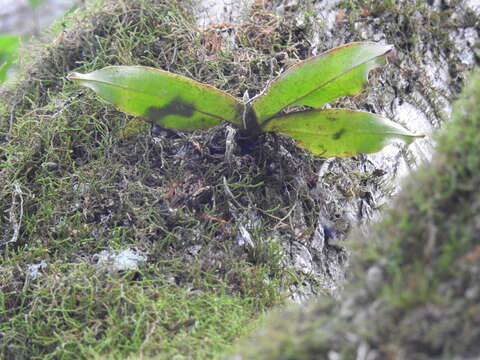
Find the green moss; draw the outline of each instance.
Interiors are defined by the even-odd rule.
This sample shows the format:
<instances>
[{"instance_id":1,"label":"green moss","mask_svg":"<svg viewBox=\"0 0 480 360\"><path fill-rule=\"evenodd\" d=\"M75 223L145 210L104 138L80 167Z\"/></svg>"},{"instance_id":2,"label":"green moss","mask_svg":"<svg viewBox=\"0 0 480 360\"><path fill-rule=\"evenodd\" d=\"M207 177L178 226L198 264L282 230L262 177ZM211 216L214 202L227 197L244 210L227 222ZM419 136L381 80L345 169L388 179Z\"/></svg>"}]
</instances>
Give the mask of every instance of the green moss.
<instances>
[{"instance_id":1,"label":"green moss","mask_svg":"<svg viewBox=\"0 0 480 360\"><path fill-rule=\"evenodd\" d=\"M58 263L50 264L39 279L25 282L20 292L4 287L1 296L2 312L3 358L31 359L92 358L106 353L111 358L124 357L130 353L141 353L145 356L159 355L163 359L169 359L179 354L186 358L212 358L215 353L223 349L240 334L251 328L254 323L250 320L256 317L256 310L251 299L228 295L224 284L210 284L206 281L194 284L192 289L181 288L167 281L162 273L162 268L152 266L136 273L128 272L118 277L106 276L97 272L91 266ZM3 274L3 281L15 274Z\"/></svg>"},{"instance_id":2,"label":"green moss","mask_svg":"<svg viewBox=\"0 0 480 360\"><path fill-rule=\"evenodd\" d=\"M290 284L298 282L295 272L285 266L279 244L266 238L264 230L255 235L255 248L246 250L234 243L237 231L229 211L229 194L224 191L223 178L229 183L238 203L249 198L247 192L264 193L261 175L264 169L252 165L247 154L242 165L232 167L217 155L225 153L225 128L218 128L209 133L163 134L156 143L148 131L128 138L120 136L124 127L131 119L64 78L72 70L85 72L115 64L141 64L170 70L239 94L253 78L238 79L240 64L233 61L234 53L225 52L205 63L205 36L194 27L195 16L190 2L141 0L137 1L106 1L90 4L64 20L66 29L57 34L52 44L23 51L29 56L16 84L2 91L1 98L7 100L0 106L0 229L0 289L0 357L7 359L123 358L140 355L159 358L214 358L259 322L267 308L283 303ZM117 275L98 271L91 260L101 250L123 249L136 246L149 254L146 268ZM37 280L31 280L27 274L28 266L41 261L48 265ZM252 73L252 77L269 77L269 72Z\"/></svg>"},{"instance_id":3,"label":"green moss","mask_svg":"<svg viewBox=\"0 0 480 360\"><path fill-rule=\"evenodd\" d=\"M476 104L479 85L478 71L471 81L471 85L455 106L455 122L448 124L439 137L435 167L419 169L414 181L405 186L404 195L397 200L401 205L397 211L393 210L389 218L383 225L391 231L393 242L392 251L401 255L396 257L389 256L389 264L392 268L397 266L403 269L409 266L416 267L418 261L425 266L434 267L433 276L451 276L456 273L459 259L475 245L475 234L469 222L477 212L474 191L480 183L478 169L480 158L477 150L480 145L480 141L477 135L480 121L480 112ZM414 200L409 198L410 193L416 193Z\"/></svg>"}]
</instances>

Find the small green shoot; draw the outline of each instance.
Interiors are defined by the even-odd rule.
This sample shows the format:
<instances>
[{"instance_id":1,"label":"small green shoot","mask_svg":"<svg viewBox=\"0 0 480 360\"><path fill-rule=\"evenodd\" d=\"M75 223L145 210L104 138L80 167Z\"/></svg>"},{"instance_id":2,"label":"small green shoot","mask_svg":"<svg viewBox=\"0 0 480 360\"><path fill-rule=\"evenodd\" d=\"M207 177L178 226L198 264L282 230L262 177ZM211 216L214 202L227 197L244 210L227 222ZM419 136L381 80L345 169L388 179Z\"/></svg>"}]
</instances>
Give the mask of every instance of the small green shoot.
<instances>
[{"instance_id":1,"label":"small green shoot","mask_svg":"<svg viewBox=\"0 0 480 360\"><path fill-rule=\"evenodd\" d=\"M274 81L258 96L244 103L222 91L179 75L152 68L140 66L111 66L86 74L72 73L67 78L91 89L126 113L141 117L150 123L169 129L187 130L206 129L225 121L232 123L253 136L264 131L273 131L292 137L303 147L315 154L326 156L352 156L361 153L377 152L393 141L401 140L408 144L421 135L412 134L398 124L372 113L343 109L322 109L325 104L342 96L359 94L367 81L369 71L385 63L385 55L393 47L369 42L355 42L338 47L306 60L292 67ZM308 106L314 109L286 114L282 112L286 107Z\"/></svg>"}]
</instances>

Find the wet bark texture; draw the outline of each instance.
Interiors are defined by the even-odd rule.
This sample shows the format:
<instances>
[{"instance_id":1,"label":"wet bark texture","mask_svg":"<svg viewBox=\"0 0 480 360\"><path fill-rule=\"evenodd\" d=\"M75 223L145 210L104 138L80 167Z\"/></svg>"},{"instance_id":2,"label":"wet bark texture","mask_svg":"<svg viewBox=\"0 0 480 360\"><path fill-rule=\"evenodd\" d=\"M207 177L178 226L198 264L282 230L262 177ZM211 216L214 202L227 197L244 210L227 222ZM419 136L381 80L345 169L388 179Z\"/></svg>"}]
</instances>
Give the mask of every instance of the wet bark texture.
<instances>
[{"instance_id":1,"label":"wet bark texture","mask_svg":"<svg viewBox=\"0 0 480 360\"><path fill-rule=\"evenodd\" d=\"M283 310L242 349L237 358L248 359L422 359L445 358L473 359L479 356L478 312L478 198L478 169L476 163L478 156L477 135L479 123L478 91L480 79L477 71L456 109L455 124L450 124L451 105L464 85L469 72L478 65L479 9L469 2L425 2L422 7L405 0L389 7L383 2L368 1L359 6L358 16L335 7L321 12L329 25L317 32L317 44L336 45L338 40L369 39L384 41L396 47L388 66L374 77L374 89L364 96L347 101L350 107L367 109L400 121L412 130L426 132L446 126L450 126L440 139L438 155L432 139L417 143L406 151L390 149L376 155L356 159L348 172L342 172L341 179L351 171L377 171L383 174L383 180L395 184L398 175L406 175L408 181L402 188L392 187L393 192L401 191L400 197L393 200L394 208L385 213L377 212L384 219L368 233L357 233L350 241L353 266L347 270L350 284L338 302L321 297L318 302L302 309ZM354 224L363 223L371 216L374 204L391 202L379 188L367 183L368 201L360 196L345 206ZM409 181L410 169L419 163L424 165ZM330 166L334 169L346 160L333 160ZM336 203L341 197L337 195L331 200Z\"/></svg>"},{"instance_id":2,"label":"wet bark texture","mask_svg":"<svg viewBox=\"0 0 480 360\"><path fill-rule=\"evenodd\" d=\"M475 47L478 43L478 14L464 2L420 2L402 1L388 7L384 1L366 1L350 7L334 1L316 1L309 16L305 15L306 10L299 1L279 2L254 2L263 10L267 9L280 18L294 19L291 25L304 36L303 56L314 55L336 46L353 41L377 41L395 46L388 58L388 65L371 74L370 87L359 96L344 99L334 106L365 110L380 114L401 123L411 130L430 135L424 140L418 140L408 149L392 145L377 154L346 159L330 159L307 171L304 167L308 162L294 151L281 145L266 171L275 174L281 168L280 182L287 186L288 191L276 191L266 183L264 187L273 206L275 199L286 198L281 231L277 225L269 234L281 243L287 255L288 264L309 277L304 284L311 285L307 293L315 292L314 282L333 295L344 277L343 266L346 255L342 245L352 227L358 227L382 215L378 208L387 203L391 195L398 190L400 177L405 176L420 163L430 160L433 149L431 133L449 120L452 102L462 87L467 73L476 63ZM259 212L237 209L242 214L236 224L248 235L248 225L258 221ZM244 203L244 208L253 208L256 198Z\"/></svg>"}]
</instances>

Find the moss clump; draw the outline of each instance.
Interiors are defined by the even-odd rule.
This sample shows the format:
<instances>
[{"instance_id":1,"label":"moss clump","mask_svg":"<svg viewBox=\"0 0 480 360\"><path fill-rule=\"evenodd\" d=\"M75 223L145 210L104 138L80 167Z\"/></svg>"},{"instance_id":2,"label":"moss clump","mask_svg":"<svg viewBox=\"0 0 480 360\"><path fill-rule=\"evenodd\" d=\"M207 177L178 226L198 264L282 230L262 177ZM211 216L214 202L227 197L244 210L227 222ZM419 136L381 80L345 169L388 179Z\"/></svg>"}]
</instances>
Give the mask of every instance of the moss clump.
<instances>
[{"instance_id":1,"label":"moss clump","mask_svg":"<svg viewBox=\"0 0 480 360\"><path fill-rule=\"evenodd\" d=\"M156 264L137 272L127 272L119 276L111 276L98 272L87 264L67 264L58 262L47 266L41 277L33 281L26 280L20 293L14 286L2 287L1 301L2 305L2 358L11 359L94 358L107 353L109 358L123 358L130 353L140 353L144 356L156 356L161 359L170 359L176 355L192 358L211 358L256 323L257 310L252 304L253 298L230 295L226 284L200 279L197 274L190 274L195 280L190 288L179 287L164 277L165 264ZM22 274L7 270L2 274L1 283L14 283L22 279Z\"/></svg>"},{"instance_id":2,"label":"moss clump","mask_svg":"<svg viewBox=\"0 0 480 360\"><path fill-rule=\"evenodd\" d=\"M480 128L480 70L472 75L469 85L455 105L454 118L439 135L437 151L433 163L422 167L404 184L402 192L381 222L374 227L367 237L355 237L351 273L352 284L343 295L343 300L338 303L322 300L303 311L295 309L273 317L272 324L257 333L255 339L240 351L243 359L306 359L327 358L354 359L360 351L369 358L423 359L460 357L467 358L476 356L480 350L480 292L478 286L479 276L479 223L480 199L478 191L480 184L480 139L478 135Z\"/></svg>"},{"instance_id":3,"label":"moss clump","mask_svg":"<svg viewBox=\"0 0 480 360\"><path fill-rule=\"evenodd\" d=\"M206 62L205 35L196 29L194 13L190 2L140 0L136 1L106 1L91 6L66 18L66 30L59 33L53 43L37 49L14 87L2 90L3 105L0 114L0 210L2 214L0 221L0 357L8 359L92 358L100 356L123 358L140 354L168 359L176 355L188 358L214 358L240 335L249 331L266 309L284 301L290 285L302 281L285 263L283 248L263 230L263 219L247 227L255 248L237 245L237 216L250 206L251 194L264 192L264 159L256 163L251 155L236 147L232 163L225 160L225 126L204 133L154 135L147 132L129 137L118 136L130 118L64 79L73 70L85 72L115 64L141 64L170 70L239 94L239 89L256 77L269 77L268 72L252 71L251 76L239 81L236 76L243 65L233 61L234 52L219 53ZM148 254L146 267L117 275L100 272L93 260L101 250L115 251L135 247ZM30 277L28 268L42 261L47 265L36 279ZM263 193L263 202L256 201L257 207L273 208ZM280 188L278 179L271 188ZM306 162L307 171L313 162Z\"/></svg>"}]
</instances>

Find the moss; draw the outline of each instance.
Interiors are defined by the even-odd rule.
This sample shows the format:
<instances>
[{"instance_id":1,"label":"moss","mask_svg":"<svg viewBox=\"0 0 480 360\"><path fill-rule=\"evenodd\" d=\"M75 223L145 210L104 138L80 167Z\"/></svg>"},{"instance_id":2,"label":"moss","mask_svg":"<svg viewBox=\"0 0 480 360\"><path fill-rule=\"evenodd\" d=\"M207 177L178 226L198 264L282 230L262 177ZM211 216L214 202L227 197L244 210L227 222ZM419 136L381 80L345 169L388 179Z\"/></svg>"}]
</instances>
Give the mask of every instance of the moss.
<instances>
[{"instance_id":1,"label":"moss","mask_svg":"<svg viewBox=\"0 0 480 360\"><path fill-rule=\"evenodd\" d=\"M477 73L470 88L456 105L456 121L445 129L439 143L435 172L426 169L418 173L416 182L405 190L419 194L413 203L410 199L408 207L412 210L406 213L403 206L391 216L391 231L393 242L403 256L396 258L389 258L388 262L391 267L400 267L404 269L419 264L426 264L433 260L433 269L426 274L439 279L452 276L458 272L458 260L474 247L476 240L474 225L470 223L477 213L477 207L474 192L479 183L478 170L480 159L476 150L479 145L479 139L475 134L478 130L480 112L476 104L477 92L480 86ZM408 221L409 227L398 231L394 224L399 218ZM422 266L417 273L425 271ZM404 201L402 196L398 201Z\"/></svg>"},{"instance_id":2,"label":"moss","mask_svg":"<svg viewBox=\"0 0 480 360\"><path fill-rule=\"evenodd\" d=\"M121 136L123 128L131 119L64 79L68 72L75 70L84 72L115 64L141 64L170 70L233 92L237 96L251 79L270 75L249 69L252 78L238 80L244 65L233 60L234 52L220 53L205 62L204 34L195 29L192 4L188 2L139 0L91 2L65 20L65 30L58 33L52 43L27 49L28 58L16 84L2 91L0 152L0 190L1 232L0 357L7 359L92 358L98 357L121 358L137 354L162 358L213 358L236 339L254 326L268 307L283 303L290 285L302 281L285 264L281 246L261 231L254 236L255 248L242 247L236 243L237 229L229 208L230 201L249 207L249 192L262 194L264 165L253 162L250 155L237 148L234 166L224 161L226 128L220 127L208 133L162 134L155 138L147 131L130 137ZM146 268L117 275L99 272L91 259L102 250L121 250L135 246L149 254ZM42 261L48 265L37 279L30 279L27 268ZM257 206L271 206L264 196ZM272 220L265 223L264 227L272 227Z\"/></svg>"},{"instance_id":3,"label":"moss","mask_svg":"<svg viewBox=\"0 0 480 360\"><path fill-rule=\"evenodd\" d=\"M159 355L167 359L179 354L191 358L211 358L214 353L222 349L240 334L253 326L256 310L250 305L251 299L228 295L224 284L209 284L207 280L191 284L198 290L181 288L165 280L162 266L150 266L146 269L135 273L128 272L118 277L106 276L85 265L55 263L48 265L41 278L33 282L26 281L20 293L11 288L3 288L2 301L5 309L2 313L3 353L4 358L28 359L71 358L93 358L104 353L113 358L123 357L128 354L140 352L145 356ZM201 287L209 291L198 291ZM4 274L3 280L10 275Z\"/></svg>"},{"instance_id":4,"label":"moss","mask_svg":"<svg viewBox=\"0 0 480 360\"><path fill-rule=\"evenodd\" d=\"M318 278L290 267L284 245L298 238L298 231L286 221L296 207L305 238L314 230L322 202L321 193L312 198L311 192L324 159L314 158L296 147L291 141L268 134L253 144L236 135L230 159L225 158L228 127L223 125L207 132L152 134L148 131L127 137L123 131L131 119L64 78L71 71L87 72L109 65L141 64L169 70L221 88L238 97L248 88L253 96L276 73L300 56L306 57L308 46L291 13L279 19L270 11L251 8L255 19L238 27L233 49L224 37L213 38L196 29L193 2L138 0L91 2L64 20L65 27L56 27L50 44L37 43L23 52L24 66L15 85L1 89L0 130L0 211L5 215L0 218L1 273L0 278L0 352L5 359L92 358L124 358L130 356L216 358L237 338L246 333L262 319L265 310L284 303L291 290L308 284L316 291L322 291ZM147 267L121 274L107 274L99 271L92 260L101 250L120 250L136 247L148 254ZM36 280L29 277L28 268L43 261L47 265ZM241 226L251 235L253 246L239 244ZM252 39L250 35L263 28L260 37ZM215 41L222 51L212 52Z\"/></svg>"}]
</instances>

